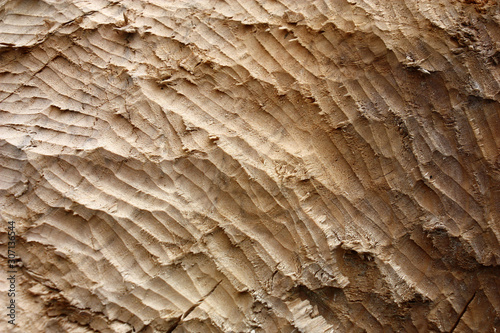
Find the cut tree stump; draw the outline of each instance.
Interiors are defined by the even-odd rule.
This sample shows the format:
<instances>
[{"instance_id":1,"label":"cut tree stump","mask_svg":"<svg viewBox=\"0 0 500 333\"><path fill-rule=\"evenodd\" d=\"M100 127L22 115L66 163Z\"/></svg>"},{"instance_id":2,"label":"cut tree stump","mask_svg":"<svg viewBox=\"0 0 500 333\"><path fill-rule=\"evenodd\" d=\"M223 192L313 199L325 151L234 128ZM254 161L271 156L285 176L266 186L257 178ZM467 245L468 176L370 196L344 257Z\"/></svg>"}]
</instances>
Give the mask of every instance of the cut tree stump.
<instances>
[{"instance_id":1,"label":"cut tree stump","mask_svg":"<svg viewBox=\"0 0 500 333\"><path fill-rule=\"evenodd\" d=\"M500 134L500 7L498 1L410 0L212 0L91 0L0 0L0 206L1 233L0 332L257 332L497 332L500 328ZM7 307L13 298L16 306L13 326Z\"/></svg>"}]
</instances>

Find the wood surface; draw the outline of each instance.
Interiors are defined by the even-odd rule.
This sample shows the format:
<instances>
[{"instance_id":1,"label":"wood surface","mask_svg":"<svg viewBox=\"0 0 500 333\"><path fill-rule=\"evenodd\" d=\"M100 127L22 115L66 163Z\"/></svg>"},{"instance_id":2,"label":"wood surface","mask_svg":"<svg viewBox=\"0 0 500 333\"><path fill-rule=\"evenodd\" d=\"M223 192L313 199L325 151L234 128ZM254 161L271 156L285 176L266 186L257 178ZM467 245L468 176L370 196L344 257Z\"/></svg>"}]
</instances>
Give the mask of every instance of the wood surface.
<instances>
[{"instance_id":1,"label":"wood surface","mask_svg":"<svg viewBox=\"0 0 500 333\"><path fill-rule=\"evenodd\" d=\"M497 332L500 328L500 156L500 11L498 1L408 0L179 0L110 1L0 0L0 211L1 231L0 332L255 332ZM7 221L16 221L18 266L16 327L7 323Z\"/></svg>"}]
</instances>

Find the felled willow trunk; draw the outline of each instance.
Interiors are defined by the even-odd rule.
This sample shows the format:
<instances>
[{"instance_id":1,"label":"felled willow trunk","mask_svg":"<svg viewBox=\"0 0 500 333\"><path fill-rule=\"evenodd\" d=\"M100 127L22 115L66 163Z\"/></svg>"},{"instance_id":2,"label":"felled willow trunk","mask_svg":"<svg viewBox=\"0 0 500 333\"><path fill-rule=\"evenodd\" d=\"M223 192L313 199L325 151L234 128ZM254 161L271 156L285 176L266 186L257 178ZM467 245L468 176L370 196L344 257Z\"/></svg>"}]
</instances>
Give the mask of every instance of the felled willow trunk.
<instances>
[{"instance_id":1,"label":"felled willow trunk","mask_svg":"<svg viewBox=\"0 0 500 333\"><path fill-rule=\"evenodd\" d=\"M21 332L493 332L499 328L500 146L500 13L498 1L343 0L109 1L3 0L0 15L0 188L2 277L0 331ZM16 326L7 322L8 221L16 225Z\"/></svg>"}]
</instances>

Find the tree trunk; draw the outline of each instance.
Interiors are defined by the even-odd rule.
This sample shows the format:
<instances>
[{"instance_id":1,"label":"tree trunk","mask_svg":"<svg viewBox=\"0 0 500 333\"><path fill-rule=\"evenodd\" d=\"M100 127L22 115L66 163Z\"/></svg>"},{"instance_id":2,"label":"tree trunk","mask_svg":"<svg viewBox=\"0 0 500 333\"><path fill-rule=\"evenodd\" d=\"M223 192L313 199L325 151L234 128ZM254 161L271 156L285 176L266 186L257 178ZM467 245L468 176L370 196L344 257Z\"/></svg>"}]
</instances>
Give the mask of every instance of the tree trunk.
<instances>
[{"instance_id":1,"label":"tree trunk","mask_svg":"<svg viewBox=\"0 0 500 333\"><path fill-rule=\"evenodd\" d=\"M500 9L497 1L341 0L112 1L0 0L0 196L2 273L0 331L7 332L493 332L499 329L500 197ZM8 307L15 300L14 321Z\"/></svg>"}]
</instances>

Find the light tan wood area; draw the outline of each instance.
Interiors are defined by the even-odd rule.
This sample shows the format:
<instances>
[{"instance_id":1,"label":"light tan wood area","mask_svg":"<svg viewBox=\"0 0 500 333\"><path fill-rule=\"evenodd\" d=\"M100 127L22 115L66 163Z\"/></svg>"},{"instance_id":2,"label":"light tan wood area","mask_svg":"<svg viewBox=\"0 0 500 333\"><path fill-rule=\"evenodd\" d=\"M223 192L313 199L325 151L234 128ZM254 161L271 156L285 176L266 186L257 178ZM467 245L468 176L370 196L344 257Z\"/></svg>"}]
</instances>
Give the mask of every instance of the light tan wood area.
<instances>
[{"instance_id":1,"label":"light tan wood area","mask_svg":"<svg viewBox=\"0 0 500 333\"><path fill-rule=\"evenodd\" d=\"M192 0L56 1L0 0L0 200L1 233L0 332L200 332L308 332L495 332L499 330L500 192L500 11L498 1L408 0ZM8 323L8 221L16 224L16 327Z\"/></svg>"}]
</instances>

